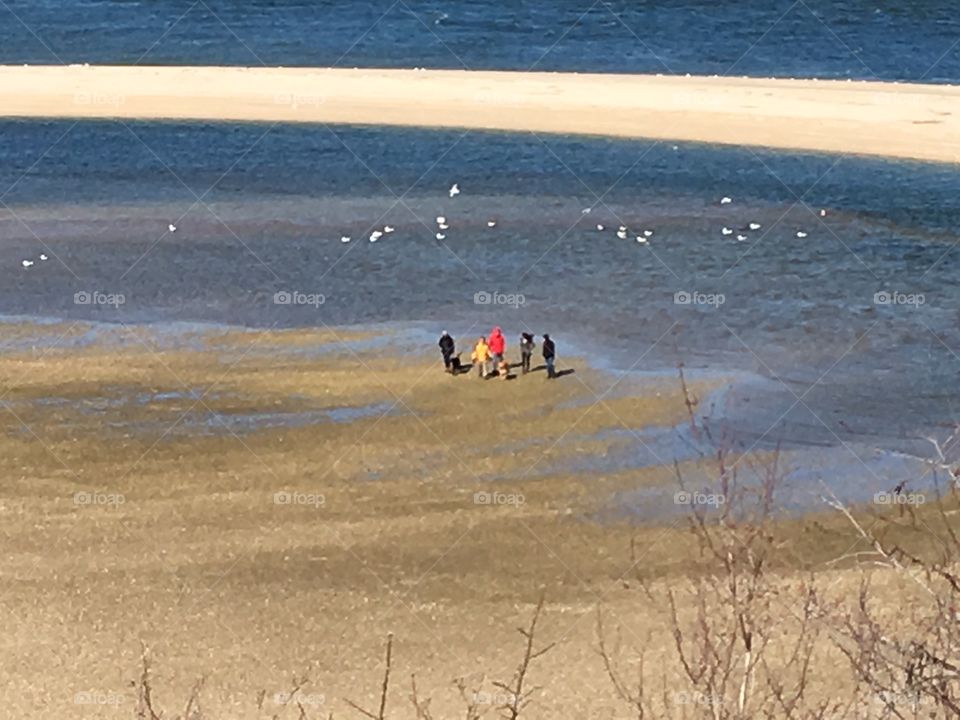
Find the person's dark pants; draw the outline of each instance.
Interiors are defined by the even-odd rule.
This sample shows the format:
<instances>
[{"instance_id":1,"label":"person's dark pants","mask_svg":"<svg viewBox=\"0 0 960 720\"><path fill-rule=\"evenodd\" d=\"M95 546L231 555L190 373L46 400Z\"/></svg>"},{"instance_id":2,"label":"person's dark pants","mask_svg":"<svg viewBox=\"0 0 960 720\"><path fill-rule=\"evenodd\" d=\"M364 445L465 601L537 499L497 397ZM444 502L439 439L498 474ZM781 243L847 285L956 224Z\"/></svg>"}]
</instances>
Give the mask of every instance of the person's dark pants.
<instances>
[{"instance_id":1,"label":"person's dark pants","mask_svg":"<svg viewBox=\"0 0 960 720\"><path fill-rule=\"evenodd\" d=\"M452 362L453 353L442 353L444 365L447 372L451 372L453 363Z\"/></svg>"},{"instance_id":2,"label":"person's dark pants","mask_svg":"<svg viewBox=\"0 0 960 720\"><path fill-rule=\"evenodd\" d=\"M530 371L531 363L531 353L527 352L523 352L521 357L522 361L522 373L525 374Z\"/></svg>"},{"instance_id":3,"label":"person's dark pants","mask_svg":"<svg viewBox=\"0 0 960 720\"><path fill-rule=\"evenodd\" d=\"M545 362L547 371L547 378L551 379L556 377L554 362L554 357L545 358Z\"/></svg>"}]
</instances>

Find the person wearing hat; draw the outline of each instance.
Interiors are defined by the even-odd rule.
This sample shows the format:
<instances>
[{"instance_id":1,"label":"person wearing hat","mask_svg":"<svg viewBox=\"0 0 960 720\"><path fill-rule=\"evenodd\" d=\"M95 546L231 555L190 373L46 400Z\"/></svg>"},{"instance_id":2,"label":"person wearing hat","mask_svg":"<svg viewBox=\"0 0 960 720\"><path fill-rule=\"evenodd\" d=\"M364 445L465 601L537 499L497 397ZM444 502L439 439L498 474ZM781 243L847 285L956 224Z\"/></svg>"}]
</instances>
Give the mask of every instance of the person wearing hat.
<instances>
[{"instance_id":1,"label":"person wearing hat","mask_svg":"<svg viewBox=\"0 0 960 720\"><path fill-rule=\"evenodd\" d=\"M445 371L449 373L453 372L453 358L455 354L455 340L449 335L447 331L443 331L440 337L438 344L442 354Z\"/></svg>"}]
</instances>

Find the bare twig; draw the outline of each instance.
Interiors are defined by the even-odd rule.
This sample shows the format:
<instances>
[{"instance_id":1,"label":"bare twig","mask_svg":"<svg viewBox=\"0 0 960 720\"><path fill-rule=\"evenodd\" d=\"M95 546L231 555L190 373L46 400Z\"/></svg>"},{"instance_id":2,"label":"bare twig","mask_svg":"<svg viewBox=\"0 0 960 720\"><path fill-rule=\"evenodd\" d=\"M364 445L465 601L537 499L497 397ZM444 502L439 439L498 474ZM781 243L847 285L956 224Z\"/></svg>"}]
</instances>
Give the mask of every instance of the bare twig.
<instances>
[{"instance_id":1,"label":"bare twig","mask_svg":"<svg viewBox=\"0 0 960 720\"><path fill-rule=\"evenodd\" d=\"M556 644L552 643L540 649L535 649L535 636L538 622L545 603L545 592L541 593L530 624L528 628L519 628L518 632L525 638L525 648L523 657L510 683L494 681L494 685L507 693L506 701L500 707L508 720L516 720L524 708L528 705L530 697L536 688L526 689L527 676L533 661L550 651Z\"/></svg>"},{"instance_id":2,"label":"bare twig","mask_svg":"<svg viewBox=\"0 0 960 720\"><path fill-rule=\"evenodd\" d=\"M385 669L381 689L379 709L376 713L365 709L353 701L345 699L346 703L365 716L374 720L385 720L385 715L391 670L392 670L392 655L393 635L391 632L387 637L385 657Z\"/></svg>"}]
</instances>

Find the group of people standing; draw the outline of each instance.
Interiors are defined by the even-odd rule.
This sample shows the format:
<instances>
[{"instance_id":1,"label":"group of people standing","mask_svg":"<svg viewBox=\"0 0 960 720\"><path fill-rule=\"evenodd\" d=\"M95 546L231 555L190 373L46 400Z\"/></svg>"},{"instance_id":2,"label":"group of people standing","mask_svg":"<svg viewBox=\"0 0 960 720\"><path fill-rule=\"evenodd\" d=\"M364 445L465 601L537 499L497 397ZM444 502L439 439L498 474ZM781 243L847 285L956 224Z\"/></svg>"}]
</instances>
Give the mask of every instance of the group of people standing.
<instances>
[{"instance_id":1,"label":"group of people standing","mask_svg":"<svg viewBox=\"0 0 960 720\"><path fill-rule=\"evenodd\" d=\"M500 328L495 326L488 337L479 337L474 346L471 356L472 365L477 368L479 377L484 378L497 375L504 379L508 378L511 365L505 358L506 340ZM446 372L455 373L459 372L462 366L455 348L455 339L444 330L438 342L441 351ZM531 372L531 361L536 345L534 334L525 332L520 335L519 340L522 374ZM543 334L542 352L548 380L558 377L555 369L556 347L549 334Z\"/></svg>"}]
</instances>

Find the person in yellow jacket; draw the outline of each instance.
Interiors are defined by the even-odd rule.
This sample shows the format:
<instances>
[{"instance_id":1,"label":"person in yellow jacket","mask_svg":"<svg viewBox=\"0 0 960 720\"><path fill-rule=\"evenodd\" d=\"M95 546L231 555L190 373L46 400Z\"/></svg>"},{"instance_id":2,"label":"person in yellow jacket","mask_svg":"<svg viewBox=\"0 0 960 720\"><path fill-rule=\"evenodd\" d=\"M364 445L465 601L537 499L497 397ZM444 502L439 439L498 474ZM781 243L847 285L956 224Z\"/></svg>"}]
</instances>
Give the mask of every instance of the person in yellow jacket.
<instances>
[{"instance_id":1,"label":"person in yellow jacket","mask_svg":"<svg viewBox=\"0 0 960 720\"><path fill-rule=\"evenodd\" d=\"M486 378L488 373L488 363L491 358L491 353L484 337L480 337L474 347L471 357L473 364L478 367L478 375L482 378Z\"/></svg>"}]
</instances>

